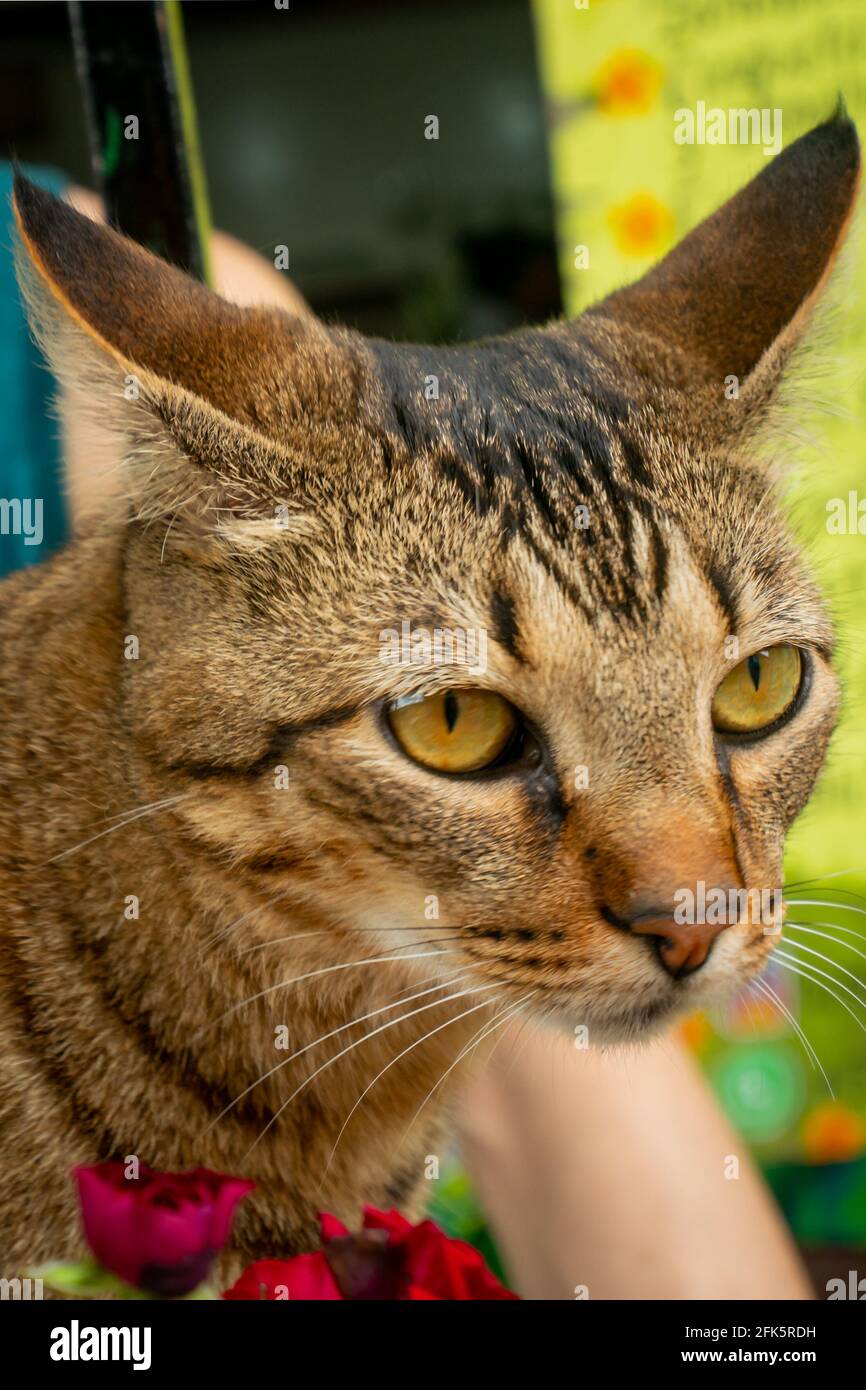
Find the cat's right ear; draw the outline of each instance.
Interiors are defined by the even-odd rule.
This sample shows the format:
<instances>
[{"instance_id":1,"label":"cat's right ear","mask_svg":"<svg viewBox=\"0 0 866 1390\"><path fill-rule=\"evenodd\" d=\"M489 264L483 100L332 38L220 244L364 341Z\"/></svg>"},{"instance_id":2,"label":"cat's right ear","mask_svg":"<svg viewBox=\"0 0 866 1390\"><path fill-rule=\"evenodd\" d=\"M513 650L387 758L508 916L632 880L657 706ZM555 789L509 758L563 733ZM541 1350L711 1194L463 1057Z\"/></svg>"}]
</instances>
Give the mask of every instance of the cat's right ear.
<instances>
[{"instance_id":1,"label":"cat's right ear","mask_svg":"<svg viewBox=\"0 0 866 1390\"><path fill-rule=\"evenodd\" d=\"M286 421L299 416L326 420L352 408L346 389L356 374L347 369L347 348L311 315L294 316L270 307L238 307L104 224L92 220L18 174L14 188L14 207L19 233L19 276L35 333L54 372L85 415L123 439L127 458L142 457L156 479L150 500L159 510L173 508L179 495L192 492L189 464L195 465L202 489L232 487L238 496L266 493L291 474L291 460L285 455Z\"/></svg>"}]
</instances>

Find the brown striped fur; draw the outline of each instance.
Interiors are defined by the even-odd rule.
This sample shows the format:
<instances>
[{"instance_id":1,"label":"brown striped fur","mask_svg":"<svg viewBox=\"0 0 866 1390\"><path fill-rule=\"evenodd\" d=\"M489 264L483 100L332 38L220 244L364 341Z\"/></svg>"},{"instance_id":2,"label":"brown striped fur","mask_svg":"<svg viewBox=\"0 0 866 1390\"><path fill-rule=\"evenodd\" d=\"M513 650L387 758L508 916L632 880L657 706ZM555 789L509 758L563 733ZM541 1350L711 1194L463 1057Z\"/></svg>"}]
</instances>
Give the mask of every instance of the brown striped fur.
<instances>
[{"instance_id":1,"label":"brown striped fur","mask_svg":"<svg viewBox=\"0 0 866 1390\"><path fill-rule=\"evenodd\" d=\"M354 1222L362 1201L420 1209L425 1155L439 1152L455 1067L413 1124L417 1108L496 1007L589 1027L591 1040L639 1039L675 1014L739 985L761 970L771 944L755 923L727 932L699 973L675 982L662 971L648 941L620 930L622 921L694 881L762 887L779 883L783 834L810 794L836 715L831 626L778 506L755 440L773 421L777 382L832 266L853 209L859 163L854 127L841 112L790 148L636 287L618 292L578 320L462 348L394 346L270 310L241 310L22 181L16 200L34 313L57 373L122 441L125 486L96 525L49 564L6 581L0 607L0 830L0 1273L79 1251L70 1165L130 1153L164 1169L202 1164L255 1177L223 1275L251 1257L286 1254L313 1243L319 1207ZM382 725L381 703L406 692L468 682L460 668L392 668L381 663L379 633L403 622L489 631L488 671L477 682L501 692L526 715L538 754L490 775L444 778L407 761ZM707 714L732 632L745 652L782 640L810 650L810 676L796 716L765 741L720 747ZM486 994L429 994L388 1013L396 992L429 989L452 974ZM283 1024L291 1051L336 1033L254 1087L284 1057L273 1042ZM320 1064L366 1033L366 1039L279 1109ZM738 401L723 398L728 373L743 381ZM574 767L589 768L589 789L575 791ZM589 507L590 528L574 528L577 506ZM347 1115L372 1084L327 1162ZM123 915L130 894L141 903L137 920Z\"/></svg>"}]
</instances>

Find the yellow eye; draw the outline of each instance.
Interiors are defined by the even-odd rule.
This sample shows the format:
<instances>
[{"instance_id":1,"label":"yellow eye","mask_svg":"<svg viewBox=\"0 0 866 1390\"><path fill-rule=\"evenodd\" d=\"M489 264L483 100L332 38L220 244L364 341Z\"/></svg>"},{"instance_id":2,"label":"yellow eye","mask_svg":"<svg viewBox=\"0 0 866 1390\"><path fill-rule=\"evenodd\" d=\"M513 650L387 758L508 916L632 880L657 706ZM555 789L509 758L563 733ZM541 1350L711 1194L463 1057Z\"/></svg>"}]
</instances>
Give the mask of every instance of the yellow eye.
<instances>
[{"instance_id":1,"label":"yellow eye","mask_svg":"<svg viewBox=\"0 0 866 1390\"><path fill-rule=\"evenodd\" d=\"M768 727L782 716L795 699L801 683L803 664L800 649L790 645L779 645L755 653L741 662L726 676L717 689L712 704L712 720L717 731L725 733L753 732Z\"/></svg>"},{"instance_id":2,"label":"yellow eye","mask_svg":"<svg viewBox=\"0 0 866 1390\"><path fill-rule=\"evenodd\" d=\"M387 712L390 728L401 747L411 758L425 766L439 771L455 773L477 771L488 767L502 755L518 728L518 719L512 706L496 693L480 689L455 689L425 697L394 701Z\"/></svg>"}]
</instances>

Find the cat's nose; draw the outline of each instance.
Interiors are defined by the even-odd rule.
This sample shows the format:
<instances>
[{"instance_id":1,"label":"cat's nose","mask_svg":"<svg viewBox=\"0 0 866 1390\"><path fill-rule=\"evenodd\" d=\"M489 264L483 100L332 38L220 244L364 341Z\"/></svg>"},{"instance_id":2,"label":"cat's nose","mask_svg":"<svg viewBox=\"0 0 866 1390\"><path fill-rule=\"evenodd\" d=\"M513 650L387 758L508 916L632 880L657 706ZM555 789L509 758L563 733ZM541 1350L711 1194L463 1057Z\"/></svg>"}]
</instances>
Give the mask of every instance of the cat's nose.
<instances>
[{"instance_id":1,"label":"cat's nose","mask_svg":"<svg viewBox=\"0 0 866 1390\"><path fill-rule=\"evenodd\" d=\"M673 978L682 978L699 969L708 959L715 940L728 924L694 923L677 923L672 917L650 912L631 918L628 925L633 934L653 936L658 938L658 956L663 966Z\"/></svg>"}]
</instances>

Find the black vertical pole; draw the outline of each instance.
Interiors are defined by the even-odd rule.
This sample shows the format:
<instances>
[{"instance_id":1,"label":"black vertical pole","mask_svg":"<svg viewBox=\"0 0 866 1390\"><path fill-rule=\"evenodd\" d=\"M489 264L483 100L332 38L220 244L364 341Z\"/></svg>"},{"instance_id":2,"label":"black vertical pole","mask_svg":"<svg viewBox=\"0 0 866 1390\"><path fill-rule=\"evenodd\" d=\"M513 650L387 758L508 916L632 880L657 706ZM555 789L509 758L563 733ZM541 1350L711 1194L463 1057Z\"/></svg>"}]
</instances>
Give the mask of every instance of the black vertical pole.
<instances>
[{"instance_id":1,"label":"black vertical pole","mask_svg":"<svg viewBox=\"0 0 866 1390\"><path fill-rule=\"evenodd\" d=\"M69 5L78 74L84 91L93 165L111 224L175 264L209 282L209 215L205 182L199 151L193 97L188 71L179 0L122 0L118 3L86 3L70 0Z\"/></svg>"}]
</instances>

